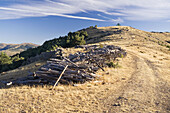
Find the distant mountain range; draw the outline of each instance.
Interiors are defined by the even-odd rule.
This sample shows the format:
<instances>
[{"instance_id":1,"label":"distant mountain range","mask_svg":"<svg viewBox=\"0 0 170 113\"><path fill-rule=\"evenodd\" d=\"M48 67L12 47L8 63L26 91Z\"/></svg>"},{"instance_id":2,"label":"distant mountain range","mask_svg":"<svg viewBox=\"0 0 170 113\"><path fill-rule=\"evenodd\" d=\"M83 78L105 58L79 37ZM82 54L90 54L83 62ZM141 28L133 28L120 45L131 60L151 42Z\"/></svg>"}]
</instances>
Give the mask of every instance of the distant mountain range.
<instances>
[{"instance_id":1,"label":"distant mountain range","mask_svg":"<svg viewBox=\"0 0 170 113\"><path fill-rule=\"evenodd\" d=\"M4 52L8 54L9 56L13 55L22 51L24 51L30 48L33 48L39 46L37 44L29 43L15 44L10 44L0 43L0 52Z\"/></svg>"}]
</instances>

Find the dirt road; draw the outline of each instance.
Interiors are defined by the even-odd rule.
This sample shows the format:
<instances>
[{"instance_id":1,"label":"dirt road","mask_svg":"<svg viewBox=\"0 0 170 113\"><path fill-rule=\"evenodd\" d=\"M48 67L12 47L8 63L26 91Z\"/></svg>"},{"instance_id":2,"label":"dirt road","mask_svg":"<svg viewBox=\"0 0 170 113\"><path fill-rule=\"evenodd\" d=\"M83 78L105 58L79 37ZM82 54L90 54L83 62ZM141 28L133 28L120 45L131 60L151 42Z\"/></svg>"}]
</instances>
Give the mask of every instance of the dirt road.
<instances>
[{"instance_id":1,"label":"dirt road","mask_svg":"<svg viewBox=\"0 0 170 113\"><path fill-rule=\"evenodd\" d=\"M160 51L154 49L150 49L146 47L141 47L137 49L135 48L137 47L133 47L129 48L126 48L128 52L128 55L132 57L132 62L134 65L133 72L129 78L122 86L117 89L117 93L113 92L110 92L110 95L106 98L104 102L106 104L104 105L108 107L108 112L111 113L119 113L123 112L132 113L169 113L170 111L170 66L169 55Z\"/></svg>"}]
</instances>

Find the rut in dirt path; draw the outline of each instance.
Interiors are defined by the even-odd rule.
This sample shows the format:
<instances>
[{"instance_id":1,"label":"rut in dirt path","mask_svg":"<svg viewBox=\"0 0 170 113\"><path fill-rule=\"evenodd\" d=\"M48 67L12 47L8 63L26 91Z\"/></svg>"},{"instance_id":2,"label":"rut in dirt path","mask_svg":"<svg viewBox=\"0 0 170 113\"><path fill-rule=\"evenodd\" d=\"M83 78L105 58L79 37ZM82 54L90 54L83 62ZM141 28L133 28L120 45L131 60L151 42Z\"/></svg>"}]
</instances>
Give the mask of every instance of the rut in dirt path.
<instances>
[{"instance_id":1,"label":"rut in dirt path","mask_svg":"<svg viewBox=\"0 0 170 113\"><path fill-rule=\"evenodd\" d=\"M135 113L138 112L155 112L159 113L159 112L163 113L170 112L169 109L170 105L169 107L170 101L168 101L169 97L170 90L168 90L169 86L168 84L165 85L166 82L159 79L159 74L153 64L150 63L149 60L147 60L141 57L135 56L137 55L132 55L134 59L136 67L134 68L136 68L130 79L127 82L120 90L120 94L118 98L115 100L116 99L110 100L108 100L110 104L113 106L109 108L109 112L113 113L129 112Z\"/></svg>"}]
</instances>

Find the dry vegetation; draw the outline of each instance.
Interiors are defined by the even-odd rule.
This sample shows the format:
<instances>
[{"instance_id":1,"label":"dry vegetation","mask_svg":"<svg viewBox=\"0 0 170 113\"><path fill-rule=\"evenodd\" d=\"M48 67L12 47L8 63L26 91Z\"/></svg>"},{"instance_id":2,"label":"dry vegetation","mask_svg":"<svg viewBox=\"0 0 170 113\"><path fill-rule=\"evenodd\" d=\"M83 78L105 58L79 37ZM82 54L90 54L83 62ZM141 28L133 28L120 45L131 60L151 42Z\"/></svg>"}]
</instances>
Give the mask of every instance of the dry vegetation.
<instances>
[{"instance_id":1,"label":"dry vegetation","mask_svg":"<svg viewBox=\"0 0 170 113\"><path fill-rule=\"evenodd\" d=\"M88 82L84 84L79 84L72 86L58 85L55 90L48 90L53 86L18 86L0 89L0 113L14 113L18 112L35 113L39 112L40 113L44 112L51 113L65 113L69 112L94 113L118 113L124 112L128 113L141 112L148 113L146 112L156 113L154 112L166 113L170 112L170 72L170 51L165 47L158 44L157 40L164 42L170 39L169 34L150 33L138 30L128 27L124 27L109 27L97 28L101 31L111 31L117 29L126 29L120 34L115 34L104 37L107 38L112 36L113 40L108 42L106 41L100 44L111 44L122 47L123 49L127 50L127 57L118 59L121 67L117 68L105 68L106 72L100 71L96 74L102 75L103 77L95 81ZM28 70L33 72L40 67L37 67L45 63L43 62L37 62L6 73L6 74L0 76L0 80L13 79L19 77L26 76ZM83 50L77 49L67 49L67 54ZM95 33L98 29L94 29L95 32L92 32L91 36L97 37ZM147 35L151 35L153 37L148 37Z\"/></svg>"}]
</instances>

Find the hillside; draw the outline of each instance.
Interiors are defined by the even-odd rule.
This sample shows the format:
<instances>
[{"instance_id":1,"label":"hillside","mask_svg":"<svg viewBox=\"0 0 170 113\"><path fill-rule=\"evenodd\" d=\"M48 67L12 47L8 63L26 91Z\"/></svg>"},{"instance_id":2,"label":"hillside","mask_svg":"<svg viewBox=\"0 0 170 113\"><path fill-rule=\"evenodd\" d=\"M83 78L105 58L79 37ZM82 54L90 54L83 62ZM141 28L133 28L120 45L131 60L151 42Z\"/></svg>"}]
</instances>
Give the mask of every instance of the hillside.
<instances>
[{"instance_id":1,"label":"hillside","mask_svg":"<svg viewBox=\"0 0 170 113\"><path fill-rule=\"evenodd\" d=\"M111 27L106 27L90 28L84 29L88 34L88 38L85 38L88 44L90 45L94 43L98 44L99 46L106 44L111 45L115 45L120 47L127 51L127 56L124 58L119 58L118 60L120 67L118 68L105 68L105 73L101 70L98 71L97 74L102 76L101 78L95 81L87 82L84 84L77 84L73 86L69 85L58 85L55 90L48 90L53 86L29 86L25 85L21 86L15 86L7 88L0 88L0 112L46 112L57 112L61 113L70 112L82 112L112 113L134 113L138 112L151 113L166 113L170 112L170 52L169 47L170 45L168 41L170 41L170 33L157 33L147 32L130 27L124 26L113 26ZM27 76L28 72L33 72L39 69L40 66L45 64L46 62L38 61L33 63L8 72L4 73L0 76L0 81L9 81L14 80L18 78ZM64 50L66 54L74 53L77 51L83 51L81 48L65 48ZM0 83L1 87L3 87L3 83Z\"/></svg>"},{"instance_id":2,"label":"hillside","mask_svg":"<svg viewBox=\"0 0 170 113\"><path fill-rule=\"evenodd\" d=\"M38 45L30 43L15 44L10 44L0 43L0 52L5 52L6 53L10 56L16 54L17 53L21 53L19 52L24 51L30 48L33 48L38 46Z\"/></svg>"},{"instance_id":3,"label":"hillside","mask_svg":"<svg viewBox=\"0 0 170 113\"><path fill-rule=\"evenodd\" d=\"M154 43L161 45L165 45L169 46L170 44L168 44L170 40L170 33L158 32L148 32L140 30L127 26L113 26L108 27L98 27L97 29L95 28L87 28L86 30L88 34L88 38L86 39L87 43L96 43L106 41L124 41L128 40L127 41L131 40L131 42L141 42L145 43L149 42Z\"/></svg>"}]
</instances>

